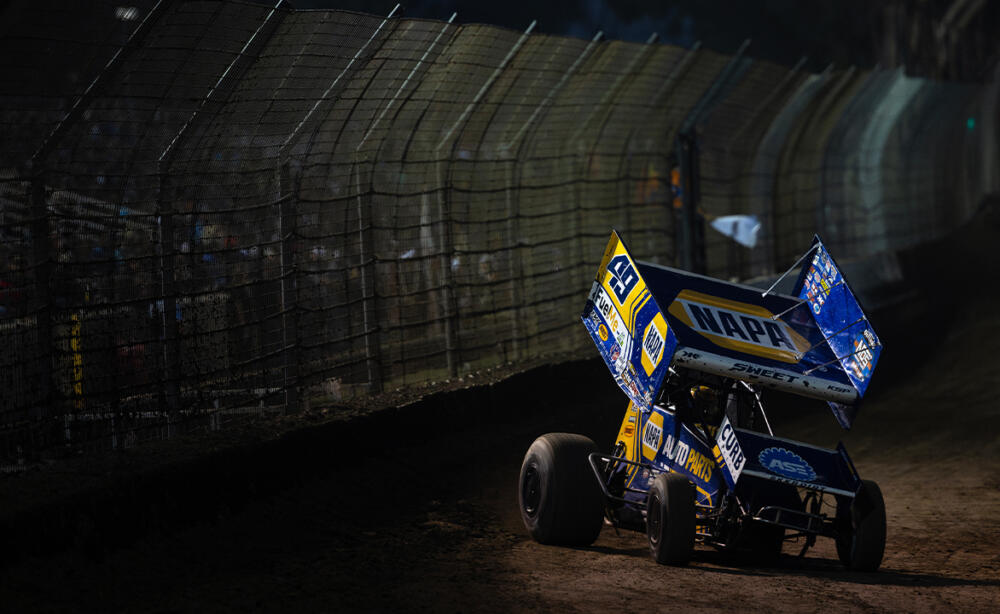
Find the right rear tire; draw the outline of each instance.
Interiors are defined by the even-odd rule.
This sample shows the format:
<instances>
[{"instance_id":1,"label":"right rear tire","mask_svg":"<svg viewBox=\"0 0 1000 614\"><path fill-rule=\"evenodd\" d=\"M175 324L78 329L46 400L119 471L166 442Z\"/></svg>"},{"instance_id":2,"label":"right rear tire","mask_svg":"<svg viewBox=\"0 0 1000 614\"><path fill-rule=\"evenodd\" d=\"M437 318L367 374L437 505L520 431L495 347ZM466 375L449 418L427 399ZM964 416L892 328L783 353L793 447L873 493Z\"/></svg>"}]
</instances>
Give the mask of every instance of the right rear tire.
<instances>
[{"instance_id":1,"label":"right rear tire","mask_svg":"<svg viewBox=\"0 0 1000 614\"><path fill-rule=\"evenodd\" d=\"M862 485L855 497L850 508L841 515L841 526L836 539L836 545L839 558L847 568L857 571L874 571L878 569L883 558L886 535L886 516L883 496L876 482L869 480L862 480Z\"/></svg>"}]
</instances>

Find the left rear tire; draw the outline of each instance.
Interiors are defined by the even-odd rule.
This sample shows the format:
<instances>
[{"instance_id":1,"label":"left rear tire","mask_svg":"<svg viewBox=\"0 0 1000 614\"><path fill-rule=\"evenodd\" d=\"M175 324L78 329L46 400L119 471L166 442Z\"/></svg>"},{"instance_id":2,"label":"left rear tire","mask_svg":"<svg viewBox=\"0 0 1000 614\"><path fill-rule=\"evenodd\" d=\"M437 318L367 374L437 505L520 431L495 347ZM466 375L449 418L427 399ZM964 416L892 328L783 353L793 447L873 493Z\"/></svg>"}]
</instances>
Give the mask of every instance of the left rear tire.
<instances>
[{"instance_id":1,"label":"left rear tire","mask_svg":"<svg viewBox=\"0 0 1000 614\"><path fill-rule=\"evenodd\" d=\"M603 495L588 460L588 455L598 451L593 441L581 435L565 433L550 433L537 438L529 448L522 463L519 480L518 497L522 520L534 539L542 544L571 545L589 545L597 539L603 524L604 510Z\"/></svg>"}]
</instances>

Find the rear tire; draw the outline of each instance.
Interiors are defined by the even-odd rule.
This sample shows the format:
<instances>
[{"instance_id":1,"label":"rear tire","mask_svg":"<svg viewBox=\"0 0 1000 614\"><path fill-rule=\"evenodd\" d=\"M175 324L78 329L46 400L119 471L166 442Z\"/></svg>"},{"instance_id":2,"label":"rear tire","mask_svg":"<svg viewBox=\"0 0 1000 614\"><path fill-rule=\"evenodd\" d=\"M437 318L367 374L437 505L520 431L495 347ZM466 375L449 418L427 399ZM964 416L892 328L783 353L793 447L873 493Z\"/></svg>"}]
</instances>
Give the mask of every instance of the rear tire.
<instances>
[{"instance_id":1,"label":"rear tire","mask_svg":"<svg viewBox=\"0 0 1000 614\"><path fill-rule=\"evenodd\" d=\"M692 556L695 536L695 520L694 487L684 476L676 473L663 473L656 476L650 488L647 501L647 516L646 521L647 535L652 556L658 563L681 566L686 565Z\"/></svg>"},{"instance_id":2,"label":"rear tire","mask_svg":"<svg viewBox=\"0 0 1000 614\"><path fill-rule=\"evenodd\" d=\"M883 558L886 535L886 516L883 496L876 482L869 480L862 480L862 485L851 505L850 510L842 515L841 526L836 541L838 555L841 561L847 568L857 571L874 571L878 569Z\"/></svg>"},{"instance_id":3,"label":"rear tire","mask_svg":"<svg viewBox=\"0 0 1000 614\"><path fill-rule=\"evenodd\" d=\"M520 472L518 498L522 520L533 538L540 543L558 545L589 545L597 539L603 524L603 495L588 461L588 455L598 451L593 441L581 435L562 433L549 433L536 439L526 452Z\"/></svg>"}]
</instances>

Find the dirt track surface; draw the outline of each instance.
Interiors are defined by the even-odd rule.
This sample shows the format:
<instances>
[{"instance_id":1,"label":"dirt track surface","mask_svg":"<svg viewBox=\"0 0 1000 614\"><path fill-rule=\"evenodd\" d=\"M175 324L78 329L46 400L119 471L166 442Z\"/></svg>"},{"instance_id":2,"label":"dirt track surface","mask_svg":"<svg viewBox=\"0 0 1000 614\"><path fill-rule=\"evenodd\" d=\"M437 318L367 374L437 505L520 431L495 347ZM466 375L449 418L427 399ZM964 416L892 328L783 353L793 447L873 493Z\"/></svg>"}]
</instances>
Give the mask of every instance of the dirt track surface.
<instances>
[{"instance_id":1,"label":"dirt track surface","mask_svg":"<svg viewBox=\"0 0 1000 614\"><path fill-rule=\"evenodd\" d=\"M699 547L687 568L660 567L650 558L644 535L605 528L594 546L574 549L542 546L529 539L518 517L515 485L522 455L535 436L552 430L579 431L608 447L622 412L622 398L600 365L581 365L579 378L557 382L572 395L567 403L538 405L526 377L491 408L453 407L431 416L402 412L371 423L341 445L346 456L308 481L200 523L142 539L109 552L75 552L25 559L5 570L0 588L0 610L16 612L65 611L306 611L575 612L711 610L728 611L997 611L1000 606L1000 415L995 396L1000 377L991 358L1000 354L1000 302L982 302L954 315L955 324L935 358L869 400L845 442L862 476L880 482L888 510L888 541L881 571L855 574L841 568L831 541L822 539L802 560L796 557L800 545L788 541L777 567L749 567L709 548ZM823 405L815 405L777 427L779 434L830 446L842 434Z\"/></svg>"},{"instance_id":2,"label":"dirt track surface","mask_svg":"<svg viewBox=\"0 0 1000 614\"><path fill-rule=\"evenodd\" d=\"M956 289L980 288L1000 276L998 262L975 269L976 279L960 280L940 256L948 252L959 262L982 262L964 251L970 246L995 244L1000 224L1000 208L990 223L972 225L972 233L990 231L990 236L959 240L947 248L926 250L911 263L921 274L910 278L933 281L930 310L906 320L907 304L895 306L882 333L887 348L853 431L843 434L823 403L772 403L776 434L831 447L842 437L861 475L880 483L887 507L888 539L880 572L848 573L838 562L832 541L823 539L801 559L796 556L801 545L787 541L778 566L750 567L711 549L699 547L687 568L661 567L650 558L644 535L605 528L594 545L576 549L542 546L529 539L517 511L516 482L523 454L535 437L549 431L582 432L609 449L626 403L602 365L592 361L516 376L497 386L385 412L347 425L312 429L218 458L222 469L192 462L165 478L131 482L132 496L109 525L119 526L125 514L185 517L177 522L147 523L158 530L111 539L90 516L73 552L0 559L0 612L150 611L455 612L812 611L1000 612L1000 333L1000 298L971 298ZM190 499L207 501L199 513L193 513Z\"/></svg>"}]
</instances>

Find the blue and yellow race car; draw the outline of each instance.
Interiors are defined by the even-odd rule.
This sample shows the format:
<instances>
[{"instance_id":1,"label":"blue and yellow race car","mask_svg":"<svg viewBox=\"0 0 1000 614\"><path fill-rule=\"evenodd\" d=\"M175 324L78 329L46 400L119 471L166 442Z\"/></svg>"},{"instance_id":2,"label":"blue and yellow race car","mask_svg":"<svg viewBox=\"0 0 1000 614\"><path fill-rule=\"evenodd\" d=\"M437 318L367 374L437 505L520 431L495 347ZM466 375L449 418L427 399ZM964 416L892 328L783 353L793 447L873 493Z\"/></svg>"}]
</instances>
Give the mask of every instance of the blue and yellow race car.
<instances>
[{"instance_id":1,"label":"blue and yellow race car","mask_svg":"<svg viewBox=\"0 0 1000 614\"><path fill-rule=\"evenodd\" d=\"M537 438L525 455L519 478L519 504L523 522L535 540L547 544L586 545L595 541L605 521L617 528L646 532L652 556L660 563L682 565L689 561L696 542L749 555L764 563L776 561L786 540L804 538L803 555L819 536L834 538L840 560L850 569L875 571L884 554L886 525L884 501L877 483L861 479L842 444L832 450L774 436L760 396L765 387L826 401L844 429L851 427L881 351L881 342L835 263L818 237L792 270L805 263L790 296L634 260L618 234L613 231L581 318L629 403L611 453L601 453L589 438L569 433L550 433Z\"/></svg>"}]
</instances>

